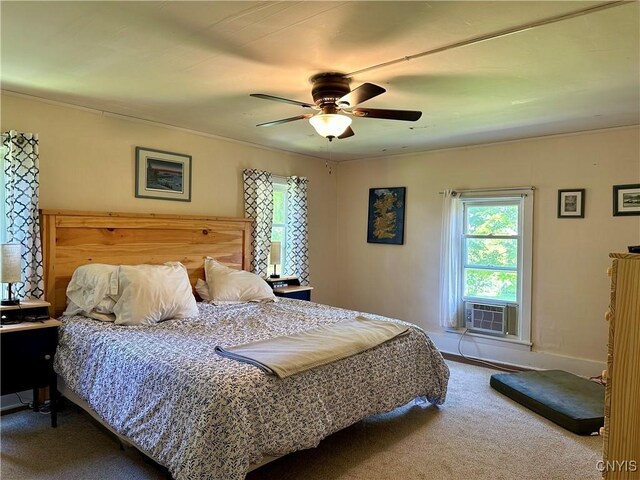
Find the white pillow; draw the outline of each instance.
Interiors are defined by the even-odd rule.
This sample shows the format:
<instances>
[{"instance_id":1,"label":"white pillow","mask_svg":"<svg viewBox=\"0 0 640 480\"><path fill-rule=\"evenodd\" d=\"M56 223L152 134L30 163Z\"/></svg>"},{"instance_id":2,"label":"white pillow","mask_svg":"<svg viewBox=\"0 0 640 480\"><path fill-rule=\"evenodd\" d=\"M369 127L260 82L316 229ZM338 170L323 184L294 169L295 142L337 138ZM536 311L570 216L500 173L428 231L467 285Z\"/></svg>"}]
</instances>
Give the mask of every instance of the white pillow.
<instances>
[{"instance_id":1,"label":"white pillow","mask_svg":"<svg viewBox=\"0 0 640 480\"><path fill-rule=\"evenodd\" d=\"M221 264L211 257L205 258L205 268L206 282L209 288L209 302L219 305L252 302L277 301L273 291L266 281L257 275L246 271L233 269Z\"/></svg>"},{"instance_id":2,"label":"white pillow","mask_svg":"<svg viewBox=\"0 0 640 480\"><path fill-rule=\"evenodd\" d=\"M72 301L68 300L67 308L63 314L66 315L83 315L87 317L102 321L109 322L115 322L115 315L112 313L101 313L98 308L94 309L90 311L84 311L79 307ZM116 303L112 300L113 304Z\"/></svg>"},{"instance_id":3,"label":"white pillow","mask_svg":"<svg viewBox=\"0 0 640 480\"><path fill-rule=\"evenodd\" d=\"M197 279L196 285L195 286L195 290L198 294L204 303L205 302L209 302L210 298L209 293L209 288L207 283L202 279Z\"/></svg>"},{"instance_id":4,"label":"white pillow","mask_svg":"<svg viewBox=\"0 0 640 480\"><path fill-rule=\"evenodd\" d=\"M92 316L92 313L107 314L113 314L113 309L118 292L118 267L113 265L99 264L87 264L79 267L75 270L67 287L66 293L68 300L68 305L64 314L71 315L81 313L87 316Z\"/></svg>"},{"instance_id":5,"label":"white pillow","mask_svg":"<svg viewBox=\"0 0 640 480\"><path fill-rule=\"evenodd\" d=\"M116 318L115 323L123 325L151 325L167 319L197 316L198 312L186 268L180 263L176 262L163 265L154 265L120 266L118 276L120 287L120 296L114 307Z\"/></svg>"}]
</instances>

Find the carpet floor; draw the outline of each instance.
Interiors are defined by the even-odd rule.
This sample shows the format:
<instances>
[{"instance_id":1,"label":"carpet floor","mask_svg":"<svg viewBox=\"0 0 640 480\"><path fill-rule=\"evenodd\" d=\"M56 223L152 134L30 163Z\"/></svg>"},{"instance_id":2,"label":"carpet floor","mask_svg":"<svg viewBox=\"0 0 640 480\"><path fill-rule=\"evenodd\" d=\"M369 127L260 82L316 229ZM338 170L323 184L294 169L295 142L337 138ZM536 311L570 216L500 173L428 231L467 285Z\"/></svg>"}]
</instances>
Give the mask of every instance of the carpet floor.
<instances>
[{"instance_id":1,"label":"carpet floor","mask_svg":"<svg viewBox=\"0 0 640 480\"><path fill-rule=\"evenodd\" d=\"M316 448L293 453L249 473L246 480L381 480L460 479L581 480L602 478L595 465L601 459L602 441L598 436L580 437L559 427L498 393L488 385L492 370L448 361L452 373L446 403L439 407L410 404L386 414L371 417L327 438ZM130 447L121 452L117 439L76 406L69 406L59 414L58 429L49 428L49 416L23 411L2 416L0 428L0 475L3 480L165 480L167 471Z\"/></svg>"}]
</instances>

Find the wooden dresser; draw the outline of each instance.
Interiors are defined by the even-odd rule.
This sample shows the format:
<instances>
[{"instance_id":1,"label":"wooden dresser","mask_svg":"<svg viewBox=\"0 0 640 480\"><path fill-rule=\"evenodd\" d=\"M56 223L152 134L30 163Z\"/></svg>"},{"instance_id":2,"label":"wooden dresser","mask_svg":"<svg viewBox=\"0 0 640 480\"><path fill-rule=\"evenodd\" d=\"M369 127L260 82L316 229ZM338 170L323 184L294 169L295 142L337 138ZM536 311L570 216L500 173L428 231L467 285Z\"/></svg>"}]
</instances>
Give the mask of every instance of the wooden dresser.
<instances>
[{"instance_id":1,"label":"wooden dresser","mask_svg":"<svg viewBox=\"0 0 640 480\"><path fill-rule=\"evenodd\" d=\"M607 479L640 479L640 254L611 253L612 265L608 270L611 280L610 306L606 316L609 323L607 370L605 374L607 381L605 393L605 423L602 431L604 444L603 463L599 467L603 472L603 477Z\"/></svg>"}]
</instances>

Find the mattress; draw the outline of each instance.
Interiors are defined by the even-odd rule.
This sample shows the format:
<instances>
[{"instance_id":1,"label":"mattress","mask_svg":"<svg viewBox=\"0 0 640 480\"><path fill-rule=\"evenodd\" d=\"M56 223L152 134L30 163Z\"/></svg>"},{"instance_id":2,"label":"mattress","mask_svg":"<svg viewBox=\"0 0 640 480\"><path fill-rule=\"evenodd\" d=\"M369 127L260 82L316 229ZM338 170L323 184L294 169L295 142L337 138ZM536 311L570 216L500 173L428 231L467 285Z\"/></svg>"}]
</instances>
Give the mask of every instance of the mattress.
<instances>
[{"instance_id":1,"label":"mattress","mask_svg":"<svg viewBox=\"0 0 640 480\"><path fill-rule=\"evenodd\" d=\"M568 430L579 435L589 435L599 430L604 424L604 387L597 383L561 370L547 370L545 371L529 371L514 373L505 373L493 374L490 379L490 384L493 388L519 403Z\"/></svg>"},{"instance_id":2,"label":"mattress","mask_svg":"<svg viewBox=\"0 0 640 480\"><path fill-rule=\"evenodd\" d=\"M424 397L433 404L442 404L445 399L449 372L439 352L423 331L401 321L303 301L281 298L279 302L220 306L199 304L199 317L166 321L154 326L122 326L78 316L64 317L54 367L69 389L87 404L111 429L168 469L175 479L214 479L237 480L243 479L251 464L260 463L264 457L280 456L296 450L314 447L325 437L370 415L389 411L418 397ZM400 323L411 327L408 334L351 357L283 379L268 375L256 367L214 354L215 346L228 347L298 332L352 318L359 315Z\"/></svg>"}]
</instances>

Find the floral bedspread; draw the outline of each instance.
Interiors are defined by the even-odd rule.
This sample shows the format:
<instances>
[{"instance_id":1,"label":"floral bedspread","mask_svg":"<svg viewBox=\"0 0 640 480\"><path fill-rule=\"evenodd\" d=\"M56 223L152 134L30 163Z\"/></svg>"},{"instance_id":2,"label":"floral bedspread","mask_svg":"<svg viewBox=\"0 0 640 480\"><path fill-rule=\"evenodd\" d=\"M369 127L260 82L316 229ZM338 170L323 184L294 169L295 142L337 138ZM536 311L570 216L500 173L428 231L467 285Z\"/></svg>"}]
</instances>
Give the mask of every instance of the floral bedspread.
<instances>
[{"instance_id":1,"label":"floral bedspread","mask_svg":"<svg viewBox=\"0 0 640 480\"><path fill-rule=\"evenodd\" d=\"M168 469L176 480L193 479L242 480L252 463L259 463L264 455L276 456L315 446L325 437L370 415L389 411L421 395L434 404L444 403L449 372L439 352L422 330L414 326L408 334L349 358L283 379L267 375L256 367L218 356L213 352L216 345L227 347L300 331L361 315L380 319L384 317L296 300L281 299L274 303L217 306L199 304L200 317L166 321L154 326L122 326L77 316L63 318L55 364L56 371L70 388L116 431L130 439L133 444Z\"/></svg>"}]
</instances>

